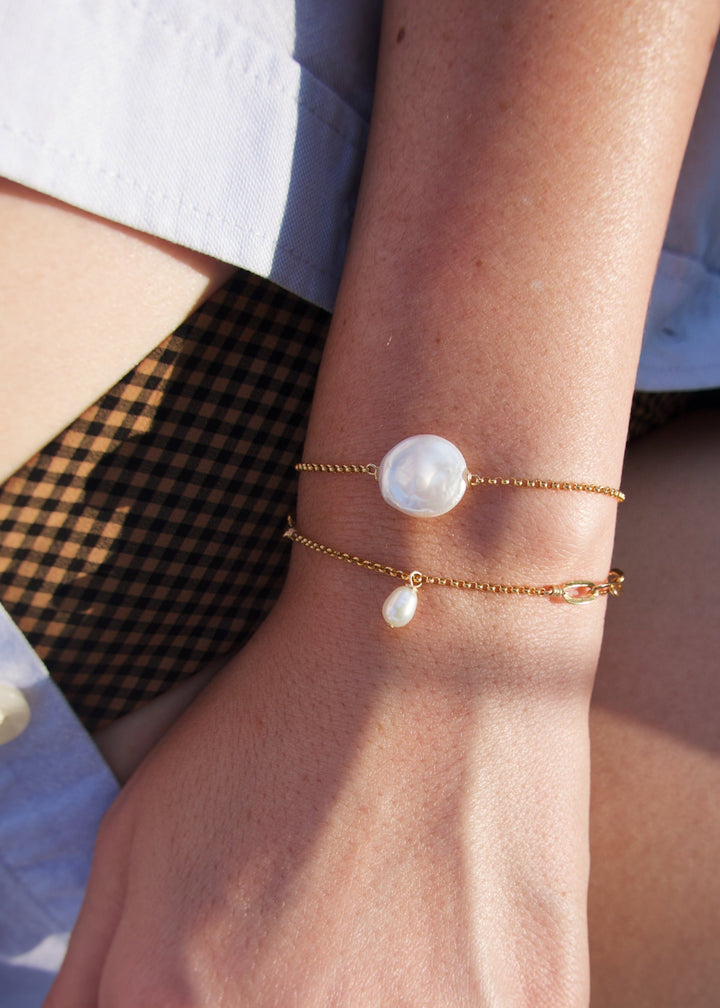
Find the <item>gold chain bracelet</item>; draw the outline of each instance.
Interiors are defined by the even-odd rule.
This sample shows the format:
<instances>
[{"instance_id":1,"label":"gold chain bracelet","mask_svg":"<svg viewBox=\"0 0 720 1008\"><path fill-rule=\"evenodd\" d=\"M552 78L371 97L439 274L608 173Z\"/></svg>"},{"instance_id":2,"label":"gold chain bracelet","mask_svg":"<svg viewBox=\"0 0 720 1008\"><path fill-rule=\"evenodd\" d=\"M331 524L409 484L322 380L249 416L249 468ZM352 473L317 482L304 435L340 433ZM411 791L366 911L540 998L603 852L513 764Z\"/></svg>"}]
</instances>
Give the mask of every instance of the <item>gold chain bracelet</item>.
<instances>
[{"instance_id":1,"label":"gold chain bracelet","mask_svg":"<svg viewBox=\"0 0 720 1008\"><path fill-rule=\"evenodd\" d=\"M449 441L436 435L416 435L399 443L386 454L380 464L337 464L302 462L296 464L295 469L300 472L355 474L368 474L378 482L383 499L392 507L408 515L419 517L434 517L447 513L459 503L468 487L507 487L579 492L602 495L622 502L626 497L621 490L605 485L579 481L480 475L470 471L461 452Z\"/></svg>"},{"instance_id":2,"label":"gold chain bracelet","mask_svg":"<svg viewBox=\"0 0 720 1008\"><path fill-rule=\"evenodd\" d=\"M475 580L468 580L425 574L417 570L407 572L389 565L366 559L328 546L301 534L294 526L290 517L284 534L286 538L313 551L368 570L405 581L405 585L394 590L384 602L383 615L387 624L392 627L406 626L416 613L418 589L424 585L432 585L477 591L493 594L534 596L563 601L575 605L584 604L604 596L620 596L625 578L621 570L611 570L606 581L599 583L579 580L566 582L560 585L542 586L497 584Z\"/></svg>"}]
</instances>

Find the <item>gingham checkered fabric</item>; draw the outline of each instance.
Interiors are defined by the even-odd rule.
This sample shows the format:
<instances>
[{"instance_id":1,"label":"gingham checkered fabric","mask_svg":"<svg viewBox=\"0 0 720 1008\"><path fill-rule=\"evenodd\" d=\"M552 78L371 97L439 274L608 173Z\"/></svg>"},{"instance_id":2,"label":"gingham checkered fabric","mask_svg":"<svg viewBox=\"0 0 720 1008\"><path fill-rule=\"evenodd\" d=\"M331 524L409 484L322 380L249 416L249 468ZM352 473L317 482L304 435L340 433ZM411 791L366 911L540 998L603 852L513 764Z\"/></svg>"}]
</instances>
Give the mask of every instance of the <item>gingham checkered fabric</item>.
<instances>
[{"instance_id":1,"label":"gingham checkered fabric","mask_svg":"<svg viewBox=\"0 0 720 1008\"><path fill-rule=\"evenodd\" d=\"M0 598L88 728L93 729L138 706L244 642L279 594L289 553L280 533L295 498L294 463L300 456L315 379L328 324L327 314L262 279L240 272L142 362L0 488Z\"/></svg>"}]
</instances>

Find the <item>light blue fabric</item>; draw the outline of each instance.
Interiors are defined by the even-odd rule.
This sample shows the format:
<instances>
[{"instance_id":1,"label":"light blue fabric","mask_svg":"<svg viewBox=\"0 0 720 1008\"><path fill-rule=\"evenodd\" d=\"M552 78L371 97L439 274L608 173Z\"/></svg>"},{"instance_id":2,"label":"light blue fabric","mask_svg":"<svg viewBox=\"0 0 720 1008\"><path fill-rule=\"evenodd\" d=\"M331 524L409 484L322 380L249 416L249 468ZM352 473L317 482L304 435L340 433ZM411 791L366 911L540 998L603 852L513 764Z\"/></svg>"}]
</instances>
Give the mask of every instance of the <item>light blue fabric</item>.
<instances>
[{"instance_id":1,"label":"light blue fabric","mask_svg":"<svg viewBox=\"0 0 720 1008\"><path fill-rule=\"evenodd\" d=\"M31 706L31 723L17 739L0 746L0 1008L38 1008L64 953L67 938L79 910L90 865L95 835L100 819L119 790L114 777L53 682L42 663L4 609L0 605L0 681L19 688Z\"/></svg>"},{"instance_id":2,"label":"light blue fabric","mask_svg":"<svg viewBox=\"0 0 720 1008\"><path fill-rule=\"evenodd\" d=\"M684 160L651 299L637 381L638 388L648 391L678 390L720 387L720 48L716 47L708 74Z\"/></svg>"}]
</instances>

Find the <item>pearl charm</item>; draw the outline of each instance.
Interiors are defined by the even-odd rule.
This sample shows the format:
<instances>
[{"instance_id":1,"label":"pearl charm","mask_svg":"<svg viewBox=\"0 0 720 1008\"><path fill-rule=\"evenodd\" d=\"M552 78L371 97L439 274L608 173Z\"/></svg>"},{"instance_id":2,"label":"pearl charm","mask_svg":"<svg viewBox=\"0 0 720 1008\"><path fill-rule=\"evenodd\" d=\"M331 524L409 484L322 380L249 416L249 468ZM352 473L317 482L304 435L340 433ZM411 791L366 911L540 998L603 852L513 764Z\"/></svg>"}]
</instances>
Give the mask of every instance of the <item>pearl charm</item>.
<instances>
[{"instance_id":1,"label":"pearl charm","mask_svg":"<svg viewBox=\"0 0 720 1008\"><path fill-rule=\"evenodd\" d=\"M386 599L382 609L383 616L387 625L392 628L403 627L411 621L416 611L418 594L417 588L411 585L406 585L395 589Z\"/></svg>"},{"instance_id":2,"label":"pearl charm","mask_svg":"<svg viewBox=\"0 0 720 1008\"><path fill-rule=\"evenodd\" d=\"M436 435L416 435L403 440L387 453L378 467L377 477L381 493L386 503L405 514L416 517L435 517L446 513L454 508L462 498L467 487L468 470L464 457L457 447L444 438Z\"/></svg>"}]
</instances>

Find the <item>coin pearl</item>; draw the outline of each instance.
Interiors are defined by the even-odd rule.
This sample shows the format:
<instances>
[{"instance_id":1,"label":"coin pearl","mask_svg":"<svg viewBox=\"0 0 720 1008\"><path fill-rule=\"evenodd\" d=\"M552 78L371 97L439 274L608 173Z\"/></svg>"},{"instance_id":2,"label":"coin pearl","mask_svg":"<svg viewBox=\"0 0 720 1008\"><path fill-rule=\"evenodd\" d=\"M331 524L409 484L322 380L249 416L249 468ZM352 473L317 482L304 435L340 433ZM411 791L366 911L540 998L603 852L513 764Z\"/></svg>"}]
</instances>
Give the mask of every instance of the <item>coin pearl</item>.
<instances>
[{"instance_id":1,"label":"coin pearl","mask_svg":"<svg viewBox=\"0 0 720 1008\"><path fill-rule=\"evenodd\" d=\"M383 499L392 507L408 515L420 517L435 517L446 513L455 507L463 496L467 487L467 468L465 460L458 448L449 441L439 436L426 434L409 437L398 444L385 455L378 469L378 481Z\"/></svg>"},{"instance_id":2,"label":"coin pearl","mask_svg":"<svg viewBox=\"0 0 720 1008\"><path fill-rule=\"evenodd\" d=\"M418 594L416 589L409 586L403 586L394 590L386 599L382 610L385 621L391 628L403 627L411 621L417 608Z\"/></svg>"}]
</instances>

